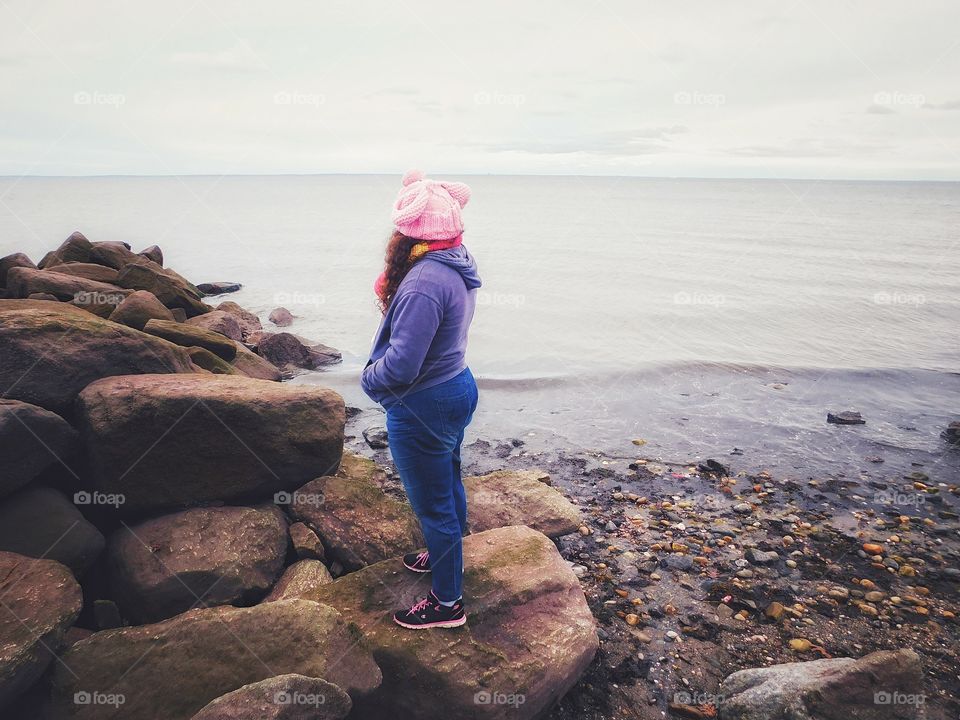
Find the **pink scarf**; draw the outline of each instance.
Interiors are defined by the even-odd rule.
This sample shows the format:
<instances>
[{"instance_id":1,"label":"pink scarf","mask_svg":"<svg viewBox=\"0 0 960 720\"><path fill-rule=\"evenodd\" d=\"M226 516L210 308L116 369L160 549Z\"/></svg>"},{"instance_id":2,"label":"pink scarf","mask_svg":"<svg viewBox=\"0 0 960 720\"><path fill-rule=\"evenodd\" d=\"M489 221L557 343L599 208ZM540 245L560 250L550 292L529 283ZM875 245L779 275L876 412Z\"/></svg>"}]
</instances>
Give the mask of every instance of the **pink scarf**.
<instances>
[{"instance_id":1,"label":"pink scarf","mask_svg":"<svg viewBox=\"0 0 960 720\"><path fill-rule=\"evenodd\" d=\"M411 249L409 257L410 262L414 262L430 251L447 249L461 245L462 241L462 235L446 240L422 241L417 243ZM374 289L377 296L382 302L386 303L384 296L386 288L386 279L385 272L381 272L374 284Z\"/></svg>"}]
</instances>

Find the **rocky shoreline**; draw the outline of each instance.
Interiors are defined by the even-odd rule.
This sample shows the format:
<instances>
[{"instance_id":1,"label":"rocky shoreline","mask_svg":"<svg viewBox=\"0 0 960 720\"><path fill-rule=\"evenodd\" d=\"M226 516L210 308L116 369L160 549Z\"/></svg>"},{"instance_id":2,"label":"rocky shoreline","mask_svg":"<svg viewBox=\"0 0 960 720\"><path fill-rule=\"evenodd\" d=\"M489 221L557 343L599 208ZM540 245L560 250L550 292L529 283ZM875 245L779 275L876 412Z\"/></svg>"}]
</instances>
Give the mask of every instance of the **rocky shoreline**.
<instances>
[{"instance_id":1,"label":"rocky shoreline","mask_svg":"<svg viewBox=\"0 0 960 720\"><path fill-rule=\"evenodd\" d=\"M194 284L166 266L158 246L135 252L123 242L91 242L76 232L36 264L20 252L0 259L0 638L0 712L10 718L380 718L645 718L664 717L779 718L787 706L799 717L957 717L960 663L957 651L958 486L917 475L886 487L894 502L886 513L858 504L856 490L745 475L715 462L696 467L669 466L652 458L526 453L522 439L472 442L465 456L472 533L465 540L468 630L412 634L391 624L389 612L423 594L429 581L405 573L397 556L423 544L418 525L393 473L383 436L331 389L282 381L340 360L336 350L284 331L297 320L281 307L262 319L218 295L240 288L235 282Z\"/></svg>"}]
</instances>

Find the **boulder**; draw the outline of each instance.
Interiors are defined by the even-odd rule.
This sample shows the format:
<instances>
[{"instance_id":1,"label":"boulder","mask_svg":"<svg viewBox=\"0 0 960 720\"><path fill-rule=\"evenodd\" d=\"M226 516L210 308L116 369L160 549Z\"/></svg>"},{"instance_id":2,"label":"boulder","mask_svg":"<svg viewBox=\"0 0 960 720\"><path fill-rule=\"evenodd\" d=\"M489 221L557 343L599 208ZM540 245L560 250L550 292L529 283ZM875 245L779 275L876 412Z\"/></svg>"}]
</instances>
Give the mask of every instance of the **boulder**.
<instances>
[{"instance_id":1,"label":"boulder","mask_svg":"<svg viewBox=\"0 0 960 720\"><path fill-rule=\"evenodd\" d=\"M358 624L383 671L384 683L377 692L365 699L354 698L356 717L431 718L541 718L576 682L599 648L594 620L576 576L548 537L525 526L512 526L465 537L464 601L468 619L466 627L455 631L412 632L395 625L389 616L401 606L429 593L430 576L413 578L403 567L400 558L383 561L308 592L304 597L336 607L348 621Z\"/></svg>"},{"instance_id":2,"label":"boulder","mask_svg":"<svg viewBox=\"0 0 960 720\"><path fill-rule=\"evenodd\" d=\"M333 579L328 569L321 561L313 559L305 559L297 562L287 568L263 602L273 602L281 600L301 598L306 593L322 585L332 583Z\"/></svg>"},{"instance_id":3,"label":"boulder","mask_svg":"<svg viewBox=\"0 0 960 720\"><path fill-rule=\"evenodd\" d=\"M236 317L240 326L242 334L242 340L245 341L253 334L262 330L262 325L258 317L254 314L246 310L236 303L231 301L225 301L216 306L216 310L226 312Z\"/></svg>"},{"instance_id":4,"label":"boulder","mask_svg":"<svg viewBox=\"0 0 960 720\"><path fill-rule=\"evenodd\" d=\"M187 320L187 324L201 328L225 336L231 340L238 341L242 341L242 332L237 317L224 311L216 310L194 317Z\"/></svg>"},{"instance_id":5,"label":"boulder","mask_svg":"<svg viewBox=\"0 0 960 720\"><path fill-rule=\"evenodd\" d=\"M185 323L181 323L171 320L162 320L150 319L144 326L143 331L182 346L187 347L195 346L204 348L228 361L234 358L237 352L235 342L218 333Z\"/></svg>"},{"instance_id":6,"label":"boulder","mask_svg":"<svg viewBox=\"0 0 960 720\"><path fill-rule=\"evenodd\" d=\"M325 560L325 550L317 534L304 523L300 522L290 524L289 531L290 538L294 551L299 559L308 559Z\"/></svg>"},{"instance_id":7,"label":"boulder","mask_svg":"<svg viewBox=\"0 0 960 720\"><path fill-rule=\"evenodd\" d=\"M375 425L367 428L362 431L363 436L368 445L372 449L385 449L389 447L389 441L387 429L384 425Z\"/></svg>"},{"instance_id":8,"label":"boulder","mask_svg":"<svg viewBox=\"0 0 960 720\"><path fill-rule=\"evenodd\" d=\"M104 379L90 385L82 392L77 403L81 429L97 489L109 493L122 493L126 499L120 510L130 515L217 500L226 501L264 497L275 492L297 488L309 479L337 469L342 451L345 419L343 399L332 390L313 386L284 384L235 376L213 375L142 375Z\"/></svg>"},{"instance_id":9,"label":"boulder","mask_svg":"<svg viewBox=\"0 0 960 720\"><path fill-rule=\"evenodd\" d=\"M284 332L262 336L256 349L260 355L282 370L286 369L289 371L294 368L305 369L315 369L341 360L341 354L334 349L320 344L309 346L292 334Z\"/></svg>"},{"instance_id":10,"label":"boulder","mask_svg":"<svg viewBox=\"0 0 960 720\"><path fill-rule=\"evenodd\" d=\"M158 265L163 266L164 262L164 257L161 248L156 245L150 245L138 254L154 262Z\"/></svg>"},{"instance_id":11,"label":"boulder","mask_svg":"<svg viewBox=\"0 0 960 720\"><path fill-rule=\"evenodd\" d=\"M117 282L121 287L152 292L167 308L182 308L188 317L205 314L210 308L201 302L201 295L198 290L182 277L170 270L144 259L140 262L127 264L120 271Z\"/></svg>"},{"instance_id":12,"label":"boulder","mask_svg":"<svg viewBox=\"0 0 960 720\"><path fill-rule=\"evenodd\" d=\"M196 609L157 624L101 631L72 645L63 655L52 675L52 715L84 720L121 717L125 720L189 720L210 702L241 687L282 674L294 673L326 680L344 689L354 701L371 692L381 684L381 672L355 631L330 606L299 600L289 600L242 608L225 607ZM122 708L92 703L79 706L74 702L75 693L92 693L123 698Z\"/></svg>"},{"instance_id":13,"label":"boulder","mask_svg":"<svg viewBox=\"0 0 960 720\"><path fill-rule=\"evenodd\" d=\"M275 325L281 327L289 327L293 322L294 318L291 312L287 309L283 307L278 307L271 311L268 317L268 320Z\"/></svg>"},{"instance_id":14,"label":"boulder","mask_svg":"<svg viewBox=\"0 0 960 720\"><path fill-rule=\"evenodd\" d=\"M192 720L342 720L350 713L352 702L348 694L336 685L321 679L295 674L284 674L246 685L213 701L201 710Z\"/></svg>"},{"instance_id":15,"label":"boulder","mask_svg":"<svg viewBox=\"0 0 960 720\"><path fill-rule=\"evenodd\" d=\"M67 262L88 262L93 245L81 232L75 231L61 244L57 250L47 253L38 265L40 269Z\"/></svg>"},{"instance_id":16,"label":"boulder","mask_svg":"<svg viewBox=\"0 0 960 720\"><path fill-rule=\"evenodd\" d=\"M6 288L7 276L10 269L17 267L24 267L37 270L36 266L26 254L17 252L6 256L0 259L0 288Z\"/></svg>"},{"instance_id":17,"label":"boulder","mask_svg":"<svg viewBox=\"0 0 960 720\"><path fill-rule=\"evenodd\" d=\"M99 264L119 271L127 264L140 262L144 261L144 256L134 253L126 244L118 242L103 242L94 244L90 254L90 262Z\"/></svg>"},{"instance_id":18,"label":"boulder","mask_svg":"<svg viewBox=\"0 0 960 720\"><path fill-rule=\"evenodd\" d=\"M242 372L225 360L219 357L205 348L195 346L187 348L192 362L199 368L213 374L228 375L235 375L246 376Z\"/></svg>"},{"instance_id":19,"label":"boulder","mask_svg":"<svg viewBox=\"0 0 960 720\"><path fill-rule=\"evenodd\" d=\"M383 473L373 462L345 452L336 475L320 477L306 484L289 497L288 511L295 519L303 522L315 531L322 540L328 558L339 562L349 571L423 547L425 543L417 519L407 502L388 496L382 489Z\"/></svg>"},{"instance_id":20,"label":"boulder","mask_svg":"<svg viewBox=\"0 0 960 720\"><path fill-rule=\"evenodd\" d=\"M50 267L47 271L70 275L100 282L111 284L115 284L118 274L117 270L99 264L93 263L70 262Z\"/></svg>"},{"instance_id":21,"label":"boulder","mask_svg":"<svg viewBox=\"0 0 960 720\"><path fill-rule=\"evenodd\" d=\"M465 477L463 483L467 492L470 532L479 532L508 525L525 524L553 538L577 532L582 522L579 512L559 491L539 480L543 473L535 470L520 471L497 471L481 476Z\"/></svg>"},{"instance_id":22,"label":"boulder","mask_svg":"<svg viewBox=\"0 0 960 720\"><path fill-rule=\"evenodd\" d=\"M51 311L35 309L11 309L0 305L0 387L6 388L6 397L35 404L68 417L72 414L74 401L79 392L93 381L104 377L148 373L194 373L187 351L166 341L80 311Z\"/></svg>"},{"instance_id":23,"label":"boulder","mask_svg":"<svg viewBox=\"0 0 960 720\"><path fill-rule=\"evenodd\" d=\"M231 293L239 291L243 287L241 283L229 282L215 282L211 283L202 283L196 286L204 295L217 295Z\"/></svg>"},{"instance_id":24,"label":"boulder","mask_svg":"<svg viewBox=\"0 0 960 720\"><path fill-rule=\"evenodd\" d=\"M720 720L780 720L785 717L794 720L895 720L918 717L918 705L922 706L922 673L919 656L911 649L874 652L859 659L847 658L825 659L742 670L727 677L721 684L719 714Z\"/></svg>"},{"instance_id":25,"label":"boulder","mask_svg":"<svg viewBox=\"0 0 960 720\"><path fill-rule=\"evenodd\" d=\"M152 319L174 321L173 314L149 291L137 290L125 298L114 310L108 318L113 321L142 331L148 321Z\"/></svg>"},{"instance_id":26,"label":"boulder","mask_svg":"<svg viewBox=\"0 0 960 720\"><path fill-rule=\"evenodd\" d=\"M0 398L0 499L27 484L49 466L73 455L78 447L78 436L75 430L58 415L35 405L19 401Z\"/></svg>"},{"instance_id":27,"label":"boulder","mask_svg":"<svg viewBox=\"0 0 960 720\"><path fill-rule=\"evenodd\" d=\"M69 499L57 490L47 487L28 487L0 502L0 550L35 558L45 558L57 561L68 567L77 578L81 577L95 562L104 548L105 540L101 532L89 522Z\"/></svg>"},{"instance_id":28,"label":"boulder","mask_svg":"<svg viewBox=\"0 0 960 720\"><path fill-rule=\"evenodd\" d=\"M109 580L113 596L125 617L137 623L157 622L195 607L235 604L248 605L262 598L271 588L282 571L288 544L287 524L283 514L274 506L261 507L219 507L197 508L155 518L134 526L124 526L111 536L108 553Z\"/></svg>"},{"instance_id":29,"label":"boulder","mask_svg":"<svg viewBox=\"0 0 960 720\"><path fill-rule=\"evenodd\" d=\"M37 270L26 267L17 267L10 270L7 277L8 288L15 296L25 298L32 294L43 293L50 294L63 301L74 301L79 305L94 305L107 304L116 306L132 292L112 284L51 270Z\"/></svg>"},{"instance_id":30,"label":"boulder","mask_svg":"<svg viewBox=\"0 0 960 720\"><path fill-rule=\"evenodd\" d=\"M271 363L248 349L241 343L236 343L237 354L230 363L243 374L249 377L273 381L279 381L283 378L280 370Z\"/></svg>"},{"instance_id":31,"label":"boulder","mask_svg":"<svg viewBox=\"0 0 960 720\"><path fill-rule=\"evenodd\" d=\"M0 551L0 596L3 602L3 610L0 614L0 709L8 704L40 678L63 643L64 634L78 616L82 605L82 590L67 567L52 560L30 558L14 553Z\"/></svg>"}]
</instances>

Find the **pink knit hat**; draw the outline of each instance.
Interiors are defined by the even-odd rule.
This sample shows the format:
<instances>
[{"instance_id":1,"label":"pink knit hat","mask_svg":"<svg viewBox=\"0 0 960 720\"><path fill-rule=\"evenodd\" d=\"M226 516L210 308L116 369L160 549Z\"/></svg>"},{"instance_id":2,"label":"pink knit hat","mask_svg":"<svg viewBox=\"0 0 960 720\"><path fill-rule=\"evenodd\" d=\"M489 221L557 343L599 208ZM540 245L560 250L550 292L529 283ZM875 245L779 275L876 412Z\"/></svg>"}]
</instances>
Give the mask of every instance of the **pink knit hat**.
<instances>
[{"instance_id":1,"label":"pink knit hat","mask_svg":"<svg viewBox=\"0 0 960 720\"><path fill-rule=\"evenodd\" d=\"M413 170L404 175L402 181L403 187L394 204L392 218L395 228L408 237L424 240L448 240L460 236L464 229L461 210L468 202L471 194L470 188L466 184L459 182L437 181L426 179L423 171Z\"/></svg>"}]
</instances>

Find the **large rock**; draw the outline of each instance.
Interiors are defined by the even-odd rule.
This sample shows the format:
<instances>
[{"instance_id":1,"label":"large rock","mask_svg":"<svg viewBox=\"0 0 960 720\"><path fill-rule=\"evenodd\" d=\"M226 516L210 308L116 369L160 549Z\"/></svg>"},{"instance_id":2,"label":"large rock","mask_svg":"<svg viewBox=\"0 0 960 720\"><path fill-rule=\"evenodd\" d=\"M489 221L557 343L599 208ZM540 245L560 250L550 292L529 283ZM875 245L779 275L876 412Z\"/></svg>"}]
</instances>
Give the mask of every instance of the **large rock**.
<instances>
[{"instance_id":1,"label":"large rock","mask_svg":"<svg viewBox=\"0 0 960 720\"><path fill-rule=\"evenodd\" d=\"M390 616L401 604L411 602L429 592L430 576L414 578L404 569L399 558L378 563L310 591L305 597L335 606L346 618L359 626L383 671L384 683L373 696L355 702L356 717L390 717L396 720L438 718L539 718L572 687L598 650L598 639L593 618L578 580L548 537L523 525L484 532L464 539L465 576L464 601L468 616L467 627L454 631L411 632L394 624Z\"/></svg>"},{"instance_id":2,"label":"large rock","mask_svg":"<svg viewBox=\"0 0 960 720\"><path fill-rule=\"evenodd\" d=\"M107 304L118 305L131 291L112 284L60 272L56 270L37 270L26 267L17 267L10 270L7 277L8 289L17 297L26 298L32 294L47 293L63 301L74 301L79 305Z\"/></svg>"},{"instance_id":3,"label":"large rock","mask_svg":"<svg viewBox=\"0 0 960 720\"><path fill-rule=\"evenodd\" d=\"M126 264L120 271L117 282L121 287L152 292L167 308L182 308L189 318L207 312L210 308L201 302L201 293L186 280L174 272L143 258L141 262Z\"/></svg>"},{"instance_id":4,"label":"large rock","mask_svg":"<svg viewBox=\"0 0 960 720\"><path fill-rule=\"evenodd\" d=\"M329 571L321 561L313 559L305 559L297 562L287 568L263 602L275 602L281 600L301 598L318 587L334 582Z\"/></svg>"},{"instance_id":5,"label":"large rock","mask_svg":"<svg viewBox=\"0 0 960 720\"><path fill-rule=\"evenodd\" d=\"M148 321L152 319L174 321L173 314L149 291L137 290L125 298L114 310L109 317L111 321L137 329L142 330Z\"/></svg>"},{"instance_id":6,"label":"large rock","mask_svg":"<svg viewBox=\"0 0 960 720\"><path fill-rule=\"evenodd\" d=\"M380 671L357 634L331 607L298 599L243 608L223 607L193 610L158 624L101 631L69 647L52 675L52 715L91 720L121 717L125 720L189 720L211 701L246 685L283 674L293 673L325 679L344 689L355 701L374 690L381 682ZM124 698L121 707L92 703L79 705L74 702L75 693L93 693Z\"/></svg>"},{"instance_id":7,"label":"large rock","mask_svg":"<svg viewBox=\"0 0 960 720\"><path fill-rule=\"evenodd\" d=\"M743 670L730 675L722 683L720 693L724 700L720 703L719 716L722 720L876 720L895 720L918 717L918 702L922 706L922 674L919 657L912 649L874 652L859 659L845 658L826 659Z\"/></svg>"},{"instance_id":8,"label":"large rock","mask_svg":"<svg viewBox=\"0 0 960 720\"><path fill-rule=\"evenodd\" d=\"M124 526L111 536L109 550L109 576L113 595L126 618L138 623L157 622L195 607L235 604L248 605L262 598L271 588L282 570L288 545L287 524L283 514L274 506L257 508L241 507L196 508L152 519L132 527Z\"/></svg>"},{"instance_id":9,"label":"large rock","mask_svg":"<svg viewBox=\"0 0 960 720\"><path fill-rule=\"evenodd\" d=\"M314 369L341 361L341 355L337 350L320 344L308 345L299 338L291 333L282 332L274 334L262 334L257 347L257 352L276 366L291 373L295 368L304 369Z\"/></svg>"},{"instance_id":10,"label":"large rock","mask_svg":"<svg viewBox=\"0 0 960 720\"><path fill-rule=\"evenodd\" d=\"M246 376L245 374L225 360L205 348L195 346L187 349L193 363L200 368L214 374Z\"/></svg>"},{"instance_id":11,"label":"large rock","mask_svg":"<svg viewBox=\"0 0 960 720\"><path fill-rule=\"evenodd\" d=\"M215 332L187 324L173 321L151 319L145 324L143 331L149 334L157 336L184 347L202 347L228 361L233 359L237 353L235 342Z\"/></svg>"},{"instance_id":12,"label":"large rock","mask_svg":"<svg viewBox=\"0 0 960 720\"><path fill-rule=\"evenodd\" d=\"M111 284L115 284L118 274L117 270L95 263L89 263L71 262L53 266L47 272L55 272L74 276L105 283Z\"/></svg>"},{"instance_id":13,"label":"large rock","mask_svg":"<svg viewBox=\"0 0 960 720\"><path fill-rule=\"evenodd\" d=\"M58 415L35 405L19 401L0 398L0 498L16 491L33 479L47 467L71 456L78 447L78 436L72 427ZM0 348L0 357L4 352Z\"/></svg>"},{"instance_id":14,"label":"large rock","mask_svg":"<svg viewBox=\"0 0 960 720\"><path fill-rule=\"evenodd\" d=\"M271 363L248 349L241 343L236 343L237 349L237 354L231 362L234 367L248 377L274 381L282 381L282 375L279 369Z\"/></svg>"},{"instance_id":15,"label":"large rock","mask_svg":"<svg viewBox=\"0 0 960 720\"><path fill-rule=\"evenodd\" d=\"M349 695L336 685L321 679L294 674L285 674L244 686L215 700L202 709L192 720L341 720L349 715L352 705Z\"/></svg>"},{"instance_id":16,"label":"large rock","mask_svg":"<svg viewBox=\"0 0 960 720\"><path fill-rule=\"evenodd\" d=\"M262 325L258 317L254 314L232 301L225 301L216 306L216 310L226 312L236 317L240 326L242 334L242 340L246 341L254 334L262 331Z\"/></svg>"},{"instance_id":17,"label":"large rock","mask_svg":"<svg viewBox=\"0 0 960 720\"><path fill-rule=\"evenodd\" d=\"M383 473L372 461L345 452L336 475L316 478L289 496L289 513L313 529L322 539L328 559L339 561L346 569L355 569L421 548L425 544L418 520L407 502L388 496L382 489Z\"/></svg>"},{"instance_id":18,"label":"large rock","mask_svg":"<svg viewBox=\"0 0 960 720\"><path fill-rule=\"evenodd\" d=\"M244 286L240 283L225 281L217 281L219 282L203 283L196 286L204 295L217 295L231 293L239 291Z\"/></svg>"},{"instance_id":19,"label":"large rock","mask_svg":"<svg viewBox=\"0 0 960 720\"><path fill-rule=\"evenodd\" d=\"M76 577L81 577L93 564L104 549L105 540L101 532L89 522L69 499L57 490L47 487L29 487L0 502L0 550L36 558L45 558L57 561L69 567Z\"/></svg>"},{"instance_id":20,"label":"large rock","mask_svg":"<svg viewBox=\"0 0 960 720\"><path fill-rule=\"evenodd\" d=\"M477 532L510 525L525 524L553 538L576 532L581 524L579 512L560 492L539 480L545 473L531 470L527 471L497 471L484 475L464 478L464 485L467 493L470 531Z\"/></svg>"},{"instance_id":21,"label":"large rock","mask_svg":"<svg viewBox=\"0 0 960 720\"><path fill-rule=\"evenodd\" d=\"M242 341L242 332L237 317L224 311L215 310L195 317L187 320L187 324L220 334L234 341Z\"/></svg>"},{"instance_id":22,"label":"large rock","mask_svg":"<svg viewBox=\"0 0 960 720\"><path fill-rule=\"evenodd\" d=\"M140 252L139 255L144 257L161 266L164 266L164 258L163 253L160 247L156 245L151 245Z\"/></svg>"},{"instance_id":23,"label":"large rock","mask_svg":"<svg viewBox=\"0 0 960 720\"><path fill-rule=\"evenodd\" d=\"M294 318L291 312L287 309L283 307L277 307L269 313L268 320L275 325L279 327L289 327L293 322Z\"/></svg>"},{"instance_id":24,"label":"large rock","mask_svg":"<svg viewBox=\"0 0 960 720\"><path fill-rule=\"evenodd\" d=\"M38 265L40 269L67 262L88 262L93 245L81 232L75 231L61 244L57 250L47 253Z\"/></svg>"},{"instance_id":25,"label":"large rock","mask_svg":"<svg viewBox=\"0 0 960 720\"><path fill-rule=\"evenodd\" d=\"M342 452L345 412L342 397L327 388L290 385L235 376L213 375L144 375L103 379L88 386L77 400L82 430L97 488L107 493L122 493L126 499L120 510L128 514L181 507L206 501L262 498L282 490L290 490L323 473L336 471Z\"/></svg>"},{"instance_id":26,"label":"large rock","mask_svg":"<svg viewBox=\"0 0 960 720\"><path fill-rule=\"evenodd\" d=\"M0 709L29 688L44 672L63 642L64 634L78 616L82 605L81 588L66 567L54 561L30 558L14 553L0 552L0 594L3 604L0 614Z\"/></svg>"},{"instance_id":27,"label":"large rock","mask_svg":"<svg viewBox=\"0 0 960 720\"><path fill-rule=\"evenodd\" d=\"M36 270L36 266L26 254L17 252L6 256L0 259L0 288L6 288L7 275L10 269L17 267L24 267Z\"/></svg>"},{"instance_id":28,"label":"large rock","mask_svg":"<svg viewBox=\"0 0 960 720\"><path fill-rule=\"evenodd\" d=\"M89 261L120 271L125 265L143 261L144 257L133 252L126 244L118 242L95 242L90 252Z\"/></svg>"},{"instance_id":29,"label":"large rock","mask_svg":"<svg viewBox=\"0 0 960 720\"><path fill-rule=\"evenodd\" d=\"M35 404L65 416L71 415L75 398L84 387L102 377L150 373L194 373L187 351L166 341L80 311L10 310L0 306L0 387L6 388L6 397Z\"/></svg>"}]
</instances>

